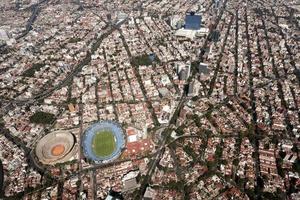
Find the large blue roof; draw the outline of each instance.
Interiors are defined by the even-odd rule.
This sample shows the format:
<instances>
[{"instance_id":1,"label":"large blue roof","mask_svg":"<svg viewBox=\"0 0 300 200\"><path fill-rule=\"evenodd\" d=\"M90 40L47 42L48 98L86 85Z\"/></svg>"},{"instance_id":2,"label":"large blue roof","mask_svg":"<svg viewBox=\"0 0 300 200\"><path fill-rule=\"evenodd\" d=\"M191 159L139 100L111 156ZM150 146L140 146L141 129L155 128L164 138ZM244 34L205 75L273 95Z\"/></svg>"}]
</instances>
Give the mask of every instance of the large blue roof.
<instances>
[{"instance_id":1,"label":"large blue roof","mask_svg":"<svg viewBox=\"0 0 300 200\"><path fill-rule=\"evenodd\" d=\"M185 20L185 29L195 30L199 30L201 26L202 17L200 15L196 15L192 14L193 15L186 15Z\"/></svg>"}]
</instances>

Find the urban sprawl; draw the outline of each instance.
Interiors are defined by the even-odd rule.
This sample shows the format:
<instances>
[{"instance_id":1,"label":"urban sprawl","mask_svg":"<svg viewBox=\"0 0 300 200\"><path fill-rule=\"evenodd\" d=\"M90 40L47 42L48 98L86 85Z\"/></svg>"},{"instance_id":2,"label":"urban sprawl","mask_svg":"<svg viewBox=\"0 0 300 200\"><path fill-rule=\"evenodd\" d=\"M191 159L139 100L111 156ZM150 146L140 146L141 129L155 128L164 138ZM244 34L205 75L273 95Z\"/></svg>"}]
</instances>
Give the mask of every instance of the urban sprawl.
<instances>
[{"instance_id":1,"label":"urban sprawl","mask_svg":"<svg viewBox=\"0 0 300 200\"><path fill-rule=\"evenodd\" d=\"M300 40L300 0L110 0L1 0L0 5L0 199L48 200L103 199L142 199L146 200L181 199L223 199L284 199L295 200L300 199Z\"/></svg>"}]
</instances>

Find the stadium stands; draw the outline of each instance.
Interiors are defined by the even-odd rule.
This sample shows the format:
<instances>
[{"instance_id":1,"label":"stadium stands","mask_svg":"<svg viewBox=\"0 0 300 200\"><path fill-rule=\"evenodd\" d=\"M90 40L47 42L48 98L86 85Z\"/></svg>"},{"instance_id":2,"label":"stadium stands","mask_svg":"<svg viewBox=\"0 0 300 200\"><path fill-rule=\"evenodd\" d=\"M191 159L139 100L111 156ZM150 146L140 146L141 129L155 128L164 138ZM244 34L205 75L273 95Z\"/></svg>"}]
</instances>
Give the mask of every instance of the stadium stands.
<instances>
[{"instance_id":1,"label":"stadium stands","mask_svg":"<svg viewBox=\"0 0 300 200\"><path fill-rule=\"evenodd\" d=\"M97 164L106 163L110 162L118 158L121 154L125 146L125 138L124 133L120 125L117 123L113 121L102 121L91 125L89 128L87 128L83 136L82 141L82 146L83 152L86 158L91 161ZM110 131L114 134L116 142L116 147L112 154L111 155L102 157L98 156L94 153L92 146L94 135L102 131Z\"/></svg>"},{"instance_id":2,"label":"stadium stands","mask_svg":"<svg viewBox=\"0 0 300 200\"><path fill-rule=\"evenodd\" d=\"M70 160L76 153L76 148L74 148L75 144L75 138L73 134L71 132L67 131L61 131L63 130L59 131L52 132L46 135L40 140L38 142L35 148L35 151L36 155L40 162L44 164L51 165L53 165L57 163L63 163Z\"/></svg>"}]
</instances>

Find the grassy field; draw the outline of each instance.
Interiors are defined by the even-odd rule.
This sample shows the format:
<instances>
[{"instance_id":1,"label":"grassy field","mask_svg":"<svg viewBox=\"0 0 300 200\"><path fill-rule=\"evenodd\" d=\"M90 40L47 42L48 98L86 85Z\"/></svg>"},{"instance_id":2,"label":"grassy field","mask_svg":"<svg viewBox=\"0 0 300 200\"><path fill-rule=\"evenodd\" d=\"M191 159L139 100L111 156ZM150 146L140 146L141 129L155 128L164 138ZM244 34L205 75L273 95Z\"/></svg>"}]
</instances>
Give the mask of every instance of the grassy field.
<instances>
[{"instance_id":1,"label":"grassy field","mask_svg":"<svg viewBox=\"0 0 300 200\"><path fill-rule=\"evenodd\" d=\"M93 139L93 147L92 145L93 150L96 155L101 157L108 156L113 153L114 150L116 146L116 144L113 133L109 131L102 131L95 134L95 135Z\"/></svg>"}]
</instances>

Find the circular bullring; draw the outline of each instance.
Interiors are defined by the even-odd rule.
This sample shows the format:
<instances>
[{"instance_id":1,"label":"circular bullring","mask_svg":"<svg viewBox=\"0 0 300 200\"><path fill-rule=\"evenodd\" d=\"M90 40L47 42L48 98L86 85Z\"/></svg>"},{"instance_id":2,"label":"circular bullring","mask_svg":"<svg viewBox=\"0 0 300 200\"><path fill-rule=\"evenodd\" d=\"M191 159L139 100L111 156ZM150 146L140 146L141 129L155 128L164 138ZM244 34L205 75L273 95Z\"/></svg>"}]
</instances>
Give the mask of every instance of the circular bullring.
<instances>
[{"instance_id":1,"label":"circular bullring","mask_svg":"<svg viewBox=\"0 0 300 200\"><path fill-rule=\"evenodd\" d=\"M65 146L60 144L59 144L55 146L51 149L51 154L54 156L59 156L63 154L65 150Z\"/></svg>"},{"instance_id":2,"label":"circular bullring","mask_svg":"<svg viewBox=\"0 0 300 200\"><path fill-rule=\"evenodd\" d=\"M43 137L37 144L35 150L36 155L41 163L52 165L58 163L62 163L68 161L71 157L75 155L74 149L75 143L75 138L73 134L71 132L67 131L56 131L48 134Z\"/></svg>"},{"instance_id":3,"label":"circular bullring","mask_svg":"<svg viewBox=\"0 0 300 200\"><path fill-rule=\"evenodd\" d=\"M93 124L85 130L85 132L82 138L82 146L83 152L86 158L91 161L97 164L110 162L116 159L121 155L122 151L125 146L125 139L124 133L120 125L113 121L102 121Z\"/></svg>"}]
</instances>

